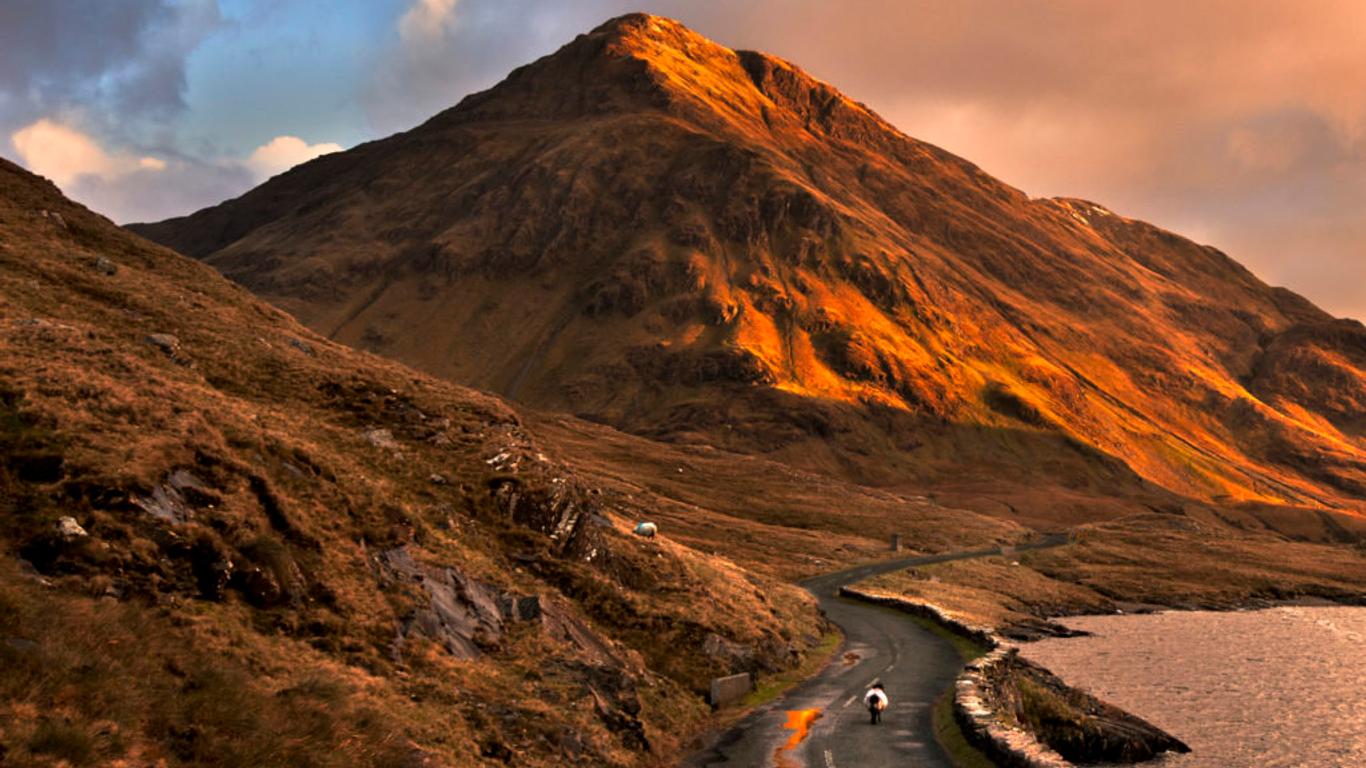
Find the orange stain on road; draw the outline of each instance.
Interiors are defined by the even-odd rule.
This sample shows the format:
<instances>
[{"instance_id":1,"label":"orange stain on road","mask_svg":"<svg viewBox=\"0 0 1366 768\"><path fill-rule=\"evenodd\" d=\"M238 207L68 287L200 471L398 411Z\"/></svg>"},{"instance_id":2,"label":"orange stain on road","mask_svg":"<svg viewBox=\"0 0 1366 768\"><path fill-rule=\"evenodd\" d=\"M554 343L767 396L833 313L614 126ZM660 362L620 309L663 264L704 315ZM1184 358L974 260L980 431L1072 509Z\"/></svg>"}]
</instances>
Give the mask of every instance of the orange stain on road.
<instances>
[{"instance_id":1,"label":"orange stain on road","mask_svg":"<svg viewBox=\"0 0 1366 768\"><path fill-rule=\"evenodd\" d=\"M786 711L787 719L782 728L795 731L787 742L775 752L775 760L780 767L784 768L793 764L782 753L792 750L797 746L807 737L811 724L823 714L819 708Z\"/></svg>"}]
</instances>

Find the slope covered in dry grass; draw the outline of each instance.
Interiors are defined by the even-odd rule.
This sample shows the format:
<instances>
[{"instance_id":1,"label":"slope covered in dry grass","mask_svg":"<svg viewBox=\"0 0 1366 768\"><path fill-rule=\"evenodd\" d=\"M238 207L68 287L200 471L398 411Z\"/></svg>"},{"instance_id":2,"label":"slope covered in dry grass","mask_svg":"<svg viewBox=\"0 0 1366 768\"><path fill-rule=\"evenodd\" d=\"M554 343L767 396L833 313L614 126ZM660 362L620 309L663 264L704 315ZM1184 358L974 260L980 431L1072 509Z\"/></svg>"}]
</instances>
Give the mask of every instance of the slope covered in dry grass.
<instances>
[{"instance_id":1,"label":"slope covered in dry grass","mask_svg":"<svg viewBox=\"0 0 1366 768\"><path fill-rule=\"evenodd\" d=\"M859 585L864 591L936 605L953 618L971 625L991 627L1013 637L1031 638L1057 631L1050 617L1160 608L1225 610L1268 605L1285 600L1323 600L1366 605L1366 526L1357 527L1339 543L1294 541L1267 529L1238 528L1203 509L1184 514L1145 513L1077 528L1073 542L1057 548L1009 553L1003 556L931 565L875 577Z\"/></svg>"},{"instance_id":2,"label":"slope covered in dry grass","mask_svg":"<svg viewBox=\"0 0 1366 768\"><path fill-rule=\"evenodd\" d=\"M52 185L0 160L0 591L0 756L17 764L110 764L469 765L481 763L626 765L667 763L707 716L701 694L710 676L744 669L767 675L796 666L819 641L824 628L805 593L667 538L645 541L624 532L652 504L648 494L601 504L601 489L582 480L503 402L324 340L204 266L128 234L61 196Z\"/></svg>"}]
</instances>

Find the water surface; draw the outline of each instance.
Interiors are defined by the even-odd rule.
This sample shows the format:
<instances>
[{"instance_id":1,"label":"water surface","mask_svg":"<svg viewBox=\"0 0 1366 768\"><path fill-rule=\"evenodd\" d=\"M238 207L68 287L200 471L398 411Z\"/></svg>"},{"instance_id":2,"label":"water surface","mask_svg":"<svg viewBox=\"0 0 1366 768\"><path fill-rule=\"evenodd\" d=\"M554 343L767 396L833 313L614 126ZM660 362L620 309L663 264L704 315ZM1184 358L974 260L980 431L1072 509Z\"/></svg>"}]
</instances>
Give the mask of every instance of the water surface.
<instances>
[{"instance_id":1,"label":"water surface","mask_svg":"<svg viewBox=\"0 0 1366 768\"><path fill-rule=\"evenodd\" d=\"M1228 613L1198 611L1068 618L1063 624L1093 633L1091 637L1046 640L1022 646L1021 654L1051 669L1063 679L1160 726L1193 747L1190 755L1170 755L1150 764L1164 768L1357 768L1366 766L1366 607L1280 607L1264 610Z\"/></svg>"}]
</instances>

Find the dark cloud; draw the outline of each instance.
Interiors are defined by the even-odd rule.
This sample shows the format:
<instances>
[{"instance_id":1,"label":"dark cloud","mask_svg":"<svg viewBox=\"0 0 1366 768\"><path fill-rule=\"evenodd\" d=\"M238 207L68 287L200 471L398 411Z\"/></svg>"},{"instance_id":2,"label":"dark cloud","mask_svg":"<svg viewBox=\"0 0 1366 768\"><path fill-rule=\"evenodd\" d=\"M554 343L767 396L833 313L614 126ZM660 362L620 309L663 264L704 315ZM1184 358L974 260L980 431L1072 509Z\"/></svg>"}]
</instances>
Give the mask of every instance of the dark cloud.
<instances>
[{"instance_id":1,"label":"dark cloud","mask_svg":"<svg viewBox=\"0 0 1366 768\"><path fill-rule=\"evenodd\" d=\"M248 188L254 180L245 166L186 158L176 150L170 121L185 108L186 60L201 41L224 24L215 0L45 0L0 4L0 150L25 162L51 165L51 153L62 147L45 147L47 157L25 157L15 137L35 125L60 125L64 136L85 139L83 155L101 160L92 171L63 182L64 193L120 222L162 218L221 201ZM139 167L139 158L155 158L153 168Z\"/></svg>"},{"instance_id":2,"label":"dark cloud","mask_svg":"<svg viewBox=\"0 0 1366 768\"><path fill-rule=\"evenodd\" d=\"M164 0L44 0L40 2L9 2L0 4L0 99L6 106L0 117L0 129L7 133L40 118L79 112L87 126L98 124L104 134L128 138L132 128L162 120L184 106L185 60L200 41L222 23L215 1L203 0L175 3Z\"/></svg>"}]
</instances>

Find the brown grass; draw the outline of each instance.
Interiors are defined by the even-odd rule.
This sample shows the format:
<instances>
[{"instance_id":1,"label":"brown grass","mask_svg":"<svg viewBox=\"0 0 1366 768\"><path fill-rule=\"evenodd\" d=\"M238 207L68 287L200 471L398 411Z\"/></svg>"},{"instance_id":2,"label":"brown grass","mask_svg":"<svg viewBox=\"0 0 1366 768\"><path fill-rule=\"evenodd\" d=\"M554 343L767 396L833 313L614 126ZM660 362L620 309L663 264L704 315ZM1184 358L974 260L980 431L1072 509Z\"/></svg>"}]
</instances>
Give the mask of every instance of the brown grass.
<instances>
[{"instance_id":1,"label":"brown grass","mask_svg":"<svg viewBox=\"0 0 1366 768\"><path fill-rule=\"evenodd\" d=\"M879 576L864 583L869 589L935 604L961 620L1014 633L1048 631L1041 620L1052 617L1155 606L1186 608L1233 608L1298 598L1321 598L1359 603L1365 597L1366 561L1358 545L1298 543L1268 532L1245 532L1224 524L1181 516L1147 515L1083 527L1073 543L1054 549L1021 552L1012 556L937 564Z\"/></svg>"},{"instance_id":2,"label":"brown grass","mask_svg":"<svg viewBox=\"0 0 1366 768\"><path fill-rule=\"evenodd\" d=\"M418 750L440 763L632 765L663 761L709 718L701 694L710 675L735 670L702 652L709 632L754 649L753 671L768 676L798 665L819 642L823 626L806 593L669 538L645 541L624 532L657 505L649 492L603 504L604 492L579 476L503 402L328 342L199 265L130 237L11 165L0 167L0 513L0 558L25 557L52 587L35 586L13 569L0 571L17 622L3 632L41 643L33 665L4 665L0 683L19 693L0 744L13 759L105 761L159 755L174 763L381 764ZM477 660L454 660L443 648L415 637L395 654L397 627L428 599L420 587L377 579L376 552L407 545L420 561L456 569L501 591L537 595L596 639L596 650L528 625L514 625ZM179 472L193 475L168 523L143 509ZM558 493L587 511L573 537L549 537ZM90 535L65 541L55 524L71 515ZM174 333L180 345L172 353L144 341L152 333ZM517 506L493 492L510 478L519 484ZM508 450L517 465L495 468L487 462ZM101 255L118 266L113 276L92 268ZM388 429L396 448L365 435Z\"/></svg>"}]
</instances>

